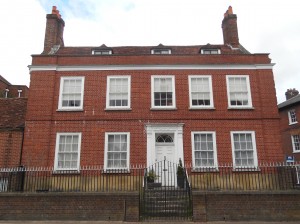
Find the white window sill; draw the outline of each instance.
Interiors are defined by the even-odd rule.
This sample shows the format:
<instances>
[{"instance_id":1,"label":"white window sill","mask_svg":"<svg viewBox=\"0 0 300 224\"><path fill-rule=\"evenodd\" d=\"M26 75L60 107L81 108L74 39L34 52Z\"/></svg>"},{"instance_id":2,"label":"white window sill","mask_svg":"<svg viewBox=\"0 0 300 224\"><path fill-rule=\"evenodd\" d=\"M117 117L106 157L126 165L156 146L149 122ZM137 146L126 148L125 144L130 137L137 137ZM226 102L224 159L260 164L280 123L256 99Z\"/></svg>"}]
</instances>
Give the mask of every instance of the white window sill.
<instances>
[{"instance_id":1,"label":"white window sill","mask_svg":"<svg viewBox=\"0 0 300 224\"><path fill-rule=\"evenodd\" d=\"M294 151L293 149L293 153L297 154L300 153L300 149L299 151Z\"/></svg>"},{"instance_id":2,"label":"white window sill","mask_svg":"<svg viewBox=\"0 0 300 224\"><path fill-rule=\"evenodd\" d=\"M228 110L253 110L256 108L252 107L234 107L230 106L229 108L228 106Z\"/></svg>"},{"instance_id":3,"label":"white window sill","mask_svg":"<svg viewBox=\"0 0 300 224\"><path fill-rule=\"evenodd\" d=\"M190 107L189 110L214 110L217 108L213 107Z\"/></svg>"},{"instance_id":4,"label":"white window sill","mask_svg":"<svg viewBox=\"0 0 300 224\"><path fill-rule=\"evenodd\" d=\"M78 170L55 170L54 169L53 174L80 174L80 171Z\"/></svg>"},{"instance_id":5,"label":"white window sill","mask_svg":"<svg viewBox=\"0 0 300 224\"><path fill-rule=\"evenodd\" d=\"M60 108L55 111L60 112L65 112L63 111L70 112L74 112L72 111L77 112L85 111L81 108L77 109L73 108L74 109L68 108L69 109L65 108L67 109L63 108Z\"/></svg>"},{"instance_id":6,"label":"white window sill","mask_svg":"<svg viewBox=\"0 0 300 224\"><path fill-rule=\"evenodd\" d=\"M116 168L114 169L107 169L103 170L103 173L106 174L116 174L123 173L127 174L131 172L130 171L128 168Z\"/></svg>"},{"instance_id":7,"label":"white window sill","mask_svg":"<svg viewBox=\"0 0 300 224\"><path fill-rule=\"evenodd\" d=\"M253 172L257 172L260 171L259 167L234 167L233 170L235 172L251 172L249 171Z\"/></svg>"},{"instance_id":8,"label":"white window sill","mask_svg":"<svg viewBox=\"0 0 300 224\"><path fill-rule=\"evenodd\" d=\"M157 107L153 108L150 108L150 110L177 110L177 108L175 107Z\"/></svg>"},{"instance_id":9,"label":"white window sill","mask_svg":"<svg viewBox=\"0 0 300 224\"><path fill-rule=\"evenodd\" d=\"M197 168L193 168L192 172L200 172L198 173L203 172L201 173L210 172L217 172L219 171L218 167L195 167Z\"/></svg>"},{"instance_id":10,"label":"white window sill","mask_svg":"<svg viewBox=\"0 0 300 224\"><path fill-rule=\"evenodd\" d=\"M294 123L289 123L289 125L293 125L299 123L297 122L292 122Z\"/></svg>"},{"instance_id":11,"label":"white window sill","mask_svg":"<svg viewBox=\"0 0 300 224\"><path fill-rule=\"evenodd\" d=\"M115 108L105 108L105 111L130 111L133 109L131 108L127 108L117 107Z\"/></svg>"}]
</instances>

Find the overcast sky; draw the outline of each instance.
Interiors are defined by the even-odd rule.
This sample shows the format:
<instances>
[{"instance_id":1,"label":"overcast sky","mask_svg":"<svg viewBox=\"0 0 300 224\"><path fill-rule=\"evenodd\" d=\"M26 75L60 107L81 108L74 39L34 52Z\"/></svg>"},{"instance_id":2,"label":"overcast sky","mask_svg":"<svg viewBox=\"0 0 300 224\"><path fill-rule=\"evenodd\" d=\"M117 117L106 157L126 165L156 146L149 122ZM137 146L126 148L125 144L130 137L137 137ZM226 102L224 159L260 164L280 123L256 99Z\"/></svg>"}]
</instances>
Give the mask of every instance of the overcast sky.
<instances>
[{"instance_id":1,"label":"overcast sky","mask_svg":"<svg viewBox=\"0 0 300 224\"><path fill-rule=\"evenodd\" d=\"M29 86L30 78L27 66L31 64L31 54L38 54L42 52L47 14L51 13L52 6L56 5L65 22L64 37L65 46L99 46L103 44L110 46L137 46L148 45L155 46L161 43L165 45L182 45L223 44L223 39L221 25L224 13L231 4L233 11L238 17L239 42L251 53L270 53L270 57L275 65L273 70L275 79L278 103L285 100L284 92L289 88L300 89L300 1L294 0L165 0L25 0L0 0L0 6L1 10L0 17L1 32L0 39L0 74L13 84L23 84Z\"/></svg>"}]
</instances>

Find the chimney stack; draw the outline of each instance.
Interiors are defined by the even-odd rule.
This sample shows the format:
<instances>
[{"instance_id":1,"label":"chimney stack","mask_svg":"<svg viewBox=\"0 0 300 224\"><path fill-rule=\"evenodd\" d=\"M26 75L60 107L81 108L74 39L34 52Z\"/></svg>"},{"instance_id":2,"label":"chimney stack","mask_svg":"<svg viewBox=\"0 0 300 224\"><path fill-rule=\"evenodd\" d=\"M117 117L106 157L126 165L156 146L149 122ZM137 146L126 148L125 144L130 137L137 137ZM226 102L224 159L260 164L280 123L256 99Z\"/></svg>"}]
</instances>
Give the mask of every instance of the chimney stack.
<instances>
[{"instance_id":1,"label":"chimney stack","mask_svg":"<svg viewBox=\"0 0 300 224\"><path fill-rule=\"evenodd\" d=\"M288 100L294 97L295 95L296 97L299 93L299 91L294 88L292 89L287 89L287 92L285 93L286 97L286 100Z\"/></svg>"},{"instance_id":2,"label":"chimney stack","mask_svg":"<svg viewBox=\"0 0 300 224\"><path fill-rule=\"evenodd\" d=\"M239 47L238 29L237 26L237 15L232 13L234 12L233 11L231 6L229 6L229 7L225 14L224 13L224 18L222 22L223 37L224 43L224 44L228 44L232 46L233 47Z\"/></svg>"},{"instance_id":3,"label":"chimney stack","mask_svg":"<svg viewBox=\"0 0 300 224\"><path fill-rule=\"evenodd\" d=\"M64 28L65 24L59 13L55 6L52 7L52 12L51 14L47 14L46 18L47 18L45 35L44 44L44 49L43 54L48 54L54 50L52 49L57 49L64 46L63 35Z\"/></svg>"}]
</instances>

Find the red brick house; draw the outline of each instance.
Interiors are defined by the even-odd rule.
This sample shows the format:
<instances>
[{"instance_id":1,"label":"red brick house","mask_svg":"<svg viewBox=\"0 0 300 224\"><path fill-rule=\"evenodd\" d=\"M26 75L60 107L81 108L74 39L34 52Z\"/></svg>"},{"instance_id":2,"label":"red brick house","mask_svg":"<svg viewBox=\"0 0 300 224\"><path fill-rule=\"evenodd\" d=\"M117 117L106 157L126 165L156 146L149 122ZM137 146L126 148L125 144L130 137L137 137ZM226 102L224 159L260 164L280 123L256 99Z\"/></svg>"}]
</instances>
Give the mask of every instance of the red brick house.
<instances>
[{"instance_id":1,"label":"red brick house","mask_svg":"<svg viewBox=\"0 0 300 224\"><path fill-rule=\"evenodd\" d=\"M21 164L22 149L24 129L25 125L25 118L27 102L27 96L29 90L27 86L21 85L13 85L1 76L0 77L0 111L1 109L0 118L0 167L15 167Z\"/></svg>"},{"instance_id":2,"label":"red brick house","mask_svg":"<svg viewBox=\"0 0 300 224\"><path fill-rule=\"evenodd\" d=\"M191 164L195 167L216 167L220 164L231 163L236 167L256 167L260 162L283 161L284 157L282 150L279 128L279 121L271 60L267 54L251 54L239 42L237 26L237 18L230 7L225 14L222 23L224 43L188 46L170 46L161 44L154 46L109 47L105 45L90 47L66 47L63 40L64 21L54 6L52 13L47 15L44 50L41 54L32 56L32 63L29 67L31 76L30 90L28 103L22 164L26 166L54 166L54 170L78 170L80 166L91 165L103 165L106 170L122 168L127 169L132 164L144 164L148 166L165 158L170 161L178 162L181 157L184 164Z\"/></svg>"},{"instance_id":3,"label":"red brick house","mask_svg":"<svg viewBox=\"0 0 300 224\"><path fill-rule=\"evenodd\" d=\"M299 92L295 89L288 89L286 93L285 92L286 97L286 101L282 102L278 106L280 116L281 126L280 124L281 129L283 148L283 150L286 156L290 156L294 157L295 162L300 160L300 127L299 123L300 115L300 97Z\"/></svg>"}]
</instances>

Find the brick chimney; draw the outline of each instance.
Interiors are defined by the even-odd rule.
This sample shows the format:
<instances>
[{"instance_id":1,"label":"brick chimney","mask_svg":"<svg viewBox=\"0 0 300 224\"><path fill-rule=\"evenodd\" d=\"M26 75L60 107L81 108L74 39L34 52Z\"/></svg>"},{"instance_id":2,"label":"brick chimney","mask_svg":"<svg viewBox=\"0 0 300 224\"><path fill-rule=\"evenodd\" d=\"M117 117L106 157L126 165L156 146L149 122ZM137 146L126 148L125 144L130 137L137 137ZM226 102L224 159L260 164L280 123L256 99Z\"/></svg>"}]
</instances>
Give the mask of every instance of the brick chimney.
<instances>
[{"instance_id":1,"label":"brick chimney","mask_svg":"<svg viewBox=\"0 0 300 224\"><path fill-rule=\"evenodd\" d=\"M237 15L232 13L234 12L233 11L231 6L229 6L229 7L225 14L224 13L224 18L222 22L223 37L224 43L224 44L228 44L232 46L233 47L239 47L238 29L237 26Z\"/></svg>"},{"instance_id":2,"label":"brick chimney","mask_svg":"<svg viewBox=\"0 0 300 224\"><path fill-rule=\"evenodd\" d=\"M43 54L48 54L52 52L53 54L53 50L64 46L63 36L64 26L65 24L59 13L55 6L52 7L52 12L51 14L47 14L46 18L47 18L45 35L44 44L44 49Z\"/></svg>"},{"instance_id":3,"label":"brick chimney","mask_svg":"<svg viewBox=\"0 0 300 224\"><path fill-rule=\"evenodd\" d=\"M296 97L299 93L299 91L294 88L292 89L287 89L286 94L285 92L286 98L286 100L288 100L294 97L295 95Z\"/></svg>"}]
</instances>

